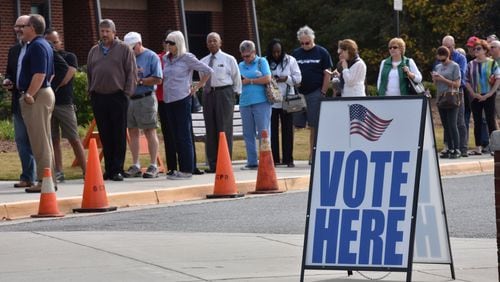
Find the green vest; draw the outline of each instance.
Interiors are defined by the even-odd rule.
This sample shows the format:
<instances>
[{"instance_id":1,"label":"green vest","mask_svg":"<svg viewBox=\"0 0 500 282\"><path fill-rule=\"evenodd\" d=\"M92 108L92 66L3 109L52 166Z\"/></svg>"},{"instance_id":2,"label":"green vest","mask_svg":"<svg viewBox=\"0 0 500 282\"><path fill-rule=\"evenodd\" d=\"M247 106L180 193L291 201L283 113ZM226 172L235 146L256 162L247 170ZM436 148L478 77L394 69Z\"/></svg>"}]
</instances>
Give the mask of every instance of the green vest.
<instances>
[{"instance_id":1,"label":"green vest","mask_svg":"<svg viewBox=\"0 0 500 282\"><path fill-rule=\"evenodd\" d=\"M380 85L378 91L378 96L385 96L387 88L388 80L388 75L392 68L392 57L388 57L390 58L385 59L382 69ZM404 66L408 66L408 58L403 56L402 63L399 64L397 68L398 69L399 79L400 91L401 95L409 95L409 91L408 87L409 87L406 74L404 74L403 69Z\"/></svg>"}]
</instances>

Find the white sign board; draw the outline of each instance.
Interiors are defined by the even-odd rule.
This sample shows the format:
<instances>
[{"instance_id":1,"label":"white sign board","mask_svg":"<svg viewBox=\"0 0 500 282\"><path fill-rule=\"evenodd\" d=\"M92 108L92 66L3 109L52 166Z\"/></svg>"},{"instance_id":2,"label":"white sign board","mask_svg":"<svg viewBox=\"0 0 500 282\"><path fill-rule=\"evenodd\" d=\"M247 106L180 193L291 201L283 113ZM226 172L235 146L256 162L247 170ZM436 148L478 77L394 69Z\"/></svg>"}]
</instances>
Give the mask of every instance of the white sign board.
<instances>
[{"instance_id":1,"label":"white sign board","mask_svg":"<svg viewBox=\"0 0 500 282\"><path fill-rule=\"evenodd\" d=\"M403 0L394 0L394 10L397 11L402 11L403 9Z\"/></svg>"},{"instance_id":2,"label":"white sign board","mask_svg":"<svg viewBox=\"0 0 500 282\"><path fill-rule=\"evenodd\" d=\"M419 258L426 262L449 262L450 256L445 217L439 215L443 210L442 196L435 152L432 126L426 97L405 97L344 98L322 101L311 178L302 273L306 269L328 269L406 271L411 278L414 245L419 251ZM422 240L415 240L415 231L418 193L421 179L422 158L426 161L425 170L436 170L425 175L433 175L422 199L426 199L425 204L418 206L428 216L420 222ZM424 132L428 135L426 145L430 145L427 151L422 149L424 145ZM436 245L440 247L439 256L433 249ZM436 242L429 242L435 238L447 240ZM432 224L426 219L434 220L437 224ZM428 156L422 157L423 150Z\"/></svg>"}]
</instances>

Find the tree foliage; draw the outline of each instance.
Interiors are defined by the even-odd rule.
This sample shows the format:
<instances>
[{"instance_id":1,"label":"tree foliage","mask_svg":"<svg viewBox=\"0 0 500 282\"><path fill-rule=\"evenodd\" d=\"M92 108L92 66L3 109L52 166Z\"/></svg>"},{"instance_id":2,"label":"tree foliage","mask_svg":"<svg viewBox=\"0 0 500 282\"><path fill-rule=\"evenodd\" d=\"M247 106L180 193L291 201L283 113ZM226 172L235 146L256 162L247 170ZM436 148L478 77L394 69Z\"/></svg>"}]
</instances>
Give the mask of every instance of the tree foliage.
<instances>
[{"instance_id":1,"label":"tree foliage","mask_svg":"<svg viewBox=\"0 0 500 282\"><path fill-rule=\"evenodd\" d=\"M396 36L396 14L393 8L393 0L374 1L356 0L347 1L333 0L256 0L263 54L268 43L273 38L280 38L283 42L284 49L289 52L298 47L296 32L301 26L308 25L316 32L316 42L329 50L335 65L337 58L336 53L338 40L350 38L356 41L360 49L360 54L368 66L367 80L371 84L375 83L380 62L384 58L388 56L387 44L390 39ZM499 1L493 0L406 0L400 16L400 35L407 44L406 55L415 59L423 75L428 74L434 60L435 49L440 46L442 37L448 34L455 36L457 47L463 47L468 37L474 35L485 38L488 34L497 32L500 24L498 19Z\"/></svg>"}]
</instances>

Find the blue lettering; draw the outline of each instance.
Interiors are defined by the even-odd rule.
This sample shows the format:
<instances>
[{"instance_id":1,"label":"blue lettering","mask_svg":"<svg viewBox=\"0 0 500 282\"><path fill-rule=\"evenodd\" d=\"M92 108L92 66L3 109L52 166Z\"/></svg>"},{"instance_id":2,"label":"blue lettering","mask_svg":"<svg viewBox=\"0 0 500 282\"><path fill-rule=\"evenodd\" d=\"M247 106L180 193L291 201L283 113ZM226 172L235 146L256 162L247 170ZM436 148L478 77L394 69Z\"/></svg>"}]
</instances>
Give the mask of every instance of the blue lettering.
<instances>
[{"instance_id":1,"label":"blue lettering","mask_svg":"<svg viewBox=\"0 0 500 282\"><path fill-rule=\"evenodd\" d=\"M403 172L403 163L409 162L409 151L395 151L394 154L394 161L392 172L391 190L390 197L390 207L406 207L406 196L401 195L401 185L407 183L408 174L405 172Z\"/></svg>"},{"instance_id":2,"label":"blue lettering","mask_svg":"<svg viewBox=\"0 0 500 282\"><path fill-rule=\"evenodd\" d=\"M384 213L378 210L364 210L363 212L362 219L360 241L359 264L370 264L370 250L374 249L371 254L372 260L372 264L382 264L383 247L384 243L382 237L385 227L385 222Z\"/></svg>"},{"instance_id":3,"label":"blue lettering","mask_svg":"<svg viewBox=\"0 0 500 282\"><path fill-rule=\"evenodd\" d=\"M397 253L396 252L396 242L402 242L403 238L403 232L398 230L398 221L404 221L405 215L405 210L389 210L387 218L387 226L385 248L384 264L389 265L402 265L402 255Z\"/></svg>"},{"instance_id":4,"label":"blue lettering","mask_svg":"<svg viewBox=\"0 0 500 282\"><path fill-rule=\"evenodd\" d=\"M340 212L336 209L329 209L329 217L328 224L325 228L327 209L316 209L316 215L313 246L312 261L314 263L323 263L324 246L326 243L326 256L325 263L336 263L337 243L339 224L339 216Z\"/></svg>"},{"instance_id":5,"label":"blue lettering","mask_svg":"<svg viewBox=\"0 0 500 282\"><path fill-rule=\"evenodd\" d=\"M334 153L334 159L332 165L331 176L330 173L330 152L326 151L322 151L320 154L320 174L321 206L335 206L337 197L337 194L339 186L342 167L344 156L344 151L338 151Z\"/></svg>"},{"instance_id":6,"label":"blue lettering","mask_svg":"<svg viewBox=\"0 0 500 282\"><path fill-rule=\"evenodd\" d=\"M352 230L352 222L359 219L359 210L343 210L342 215L342 220L339 244L339 256L338 260L339 264L354 264L356 261L356 253L350 253L350 242L357 240L357 232L354 230Z\"/></svg>"},{"instance_id":7,"label":"blue lettering","mask_svg":"<svg viewBox=\"0 0 500 282\"><path fill-rule=\"evenodd\" d=\"M346 161L346 166L344 186L344 201L347 206L351 208L355 208L360 206L364 199L366 188L367 162L367 158L364 152L359 150L355 150L348 157ZM354 184L355 173L357 169L357 177L356 182ZM354 191L354 186L356 184L356 188Z\"/></svg>"},{"instance_id":8,"label":"blue lettering","mask_svg":"<svg viewBox=\"0 0 500 282\"><path fill-rule=\"evenodd\" d=\"M383 189L384 183L385 169L385 165L391 161L392 152L389 151L385 152L372 152L370 161L375 163L374 185L373 189L373 193L372 206L375 207L381 207L382 203Z\"/></svg>"}]
</instances>

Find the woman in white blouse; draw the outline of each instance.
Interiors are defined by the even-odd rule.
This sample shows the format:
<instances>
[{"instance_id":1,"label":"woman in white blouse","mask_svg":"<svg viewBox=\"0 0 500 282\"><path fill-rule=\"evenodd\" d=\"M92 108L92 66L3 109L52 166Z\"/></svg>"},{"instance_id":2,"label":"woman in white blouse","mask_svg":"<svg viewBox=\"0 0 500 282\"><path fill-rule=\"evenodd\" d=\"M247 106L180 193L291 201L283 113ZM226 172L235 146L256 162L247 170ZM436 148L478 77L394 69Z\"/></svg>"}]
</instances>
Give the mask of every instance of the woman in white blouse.
<instances>
[{"instance_id":1,"label":"woman in white blouse","mask_svg":"<svg viewBox=\"0 0 500 282\"><path fill-rule=\"evenodd\" d=\"M293 145L294 141L293 122L293 113L287 113L282 108L282 102L272 104L271 125L271 148L275 165L282 164L290 167L294 167L293 156ZM268 45L266 58L268 60L272 76L277 82L283 97L287 95L295 95L294 85L300 84L302 76L297 62L295 58L287 54L282 50L282 46L279 39L273 39ZM280 159L280 153L279 132L281 122L282 157Z\"/></svg>"},{"instance_id":2,"label":"woman in white blouse","mask_svg":"<svg viewBox=\"0 0 500 282\"><path fill-rule=\"evenodd\" d=\"M366 65L363 60L359 56L358 47L355 41L350 39L347 39L339 41L337 52L339 56L339 61L337 69L334 72L334 76L337 76L340 81L341 96L345 97L366 96L365 91Z\"/></svg>"},{"instance_id":3,"label":"woman in white blouse","mask_svg":"<svg viewBox=\"0 0 500 282\"><path fill-rule=\"evenodd\" d=\"M399 38L394 38L390 40L388 45L390 57L382 61L380 66L377 84L378 94L380 96L395 96L408 95L410 94L409 87L410 87L408 79L412 79L414 82L418 83L422 81L422 76L413 59L405 57L405 43L403 39Z\"/></svg>"}]
</instances>

